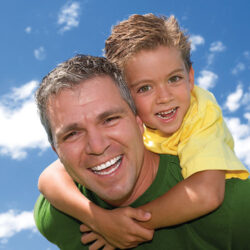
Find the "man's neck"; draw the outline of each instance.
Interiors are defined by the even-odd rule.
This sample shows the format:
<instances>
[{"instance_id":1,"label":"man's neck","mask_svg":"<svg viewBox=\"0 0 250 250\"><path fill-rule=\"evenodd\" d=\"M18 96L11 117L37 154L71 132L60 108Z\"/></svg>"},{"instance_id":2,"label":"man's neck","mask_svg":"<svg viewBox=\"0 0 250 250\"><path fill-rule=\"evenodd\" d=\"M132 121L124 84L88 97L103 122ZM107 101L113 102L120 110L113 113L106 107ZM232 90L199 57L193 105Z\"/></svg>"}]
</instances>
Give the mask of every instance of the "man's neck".
<instances>
[{"instance_id":1,"label":"man's neck","mask_svg":"<svg viewBox=\"0 0 250 250\"><path fill-rule=\"evenodd\" d=\"M118 206L127 206L132 203L142 195L150 186L153 182L156 176L158 171L159 163L160 158L159 155L149 151L145 149L143 164L137 180L132 192L128 198Z\"/></svg>"}]
</instances>

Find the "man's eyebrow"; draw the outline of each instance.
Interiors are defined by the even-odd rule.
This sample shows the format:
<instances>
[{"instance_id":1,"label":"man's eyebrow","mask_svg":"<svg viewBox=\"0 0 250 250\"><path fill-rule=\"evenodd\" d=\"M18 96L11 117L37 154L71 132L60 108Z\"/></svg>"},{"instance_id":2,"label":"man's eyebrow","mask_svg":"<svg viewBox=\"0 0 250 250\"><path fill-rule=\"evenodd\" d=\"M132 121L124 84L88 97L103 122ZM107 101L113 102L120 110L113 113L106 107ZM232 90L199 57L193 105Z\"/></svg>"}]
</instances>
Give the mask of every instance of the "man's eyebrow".
<instances>
[{"instance_id":1,"label":"man's eyebrow","mask_svg":"<svg viewBox=\"0 0 250 250\"><path fill-rule=\"evenodd\" d=\"M59 138L63 135L70 131L79 129L80 127L78 123L74 123L70 124L66 126L61 129L56 133L56 137Z\"/></svg>"},{"instance_id":2,"label":"man's eyebrow","mask_svg":"<svg viewBox=\"0 0 250 250\"><path fill-rule=\"evenodd\" d=\"M118 107L120 108L115 108L105 111L101 113L97 116L97 121L99 121L103 120L108 117L113 115L120 114L126 114L127 112L128 111L124 108ZM63 135L70 131L81 129L83 128L78 124L80 123L71 123L73 124L69 124L61 129L56 133L56 137L59 138Z\"/></svg>"},{"instance_id":3,"label":"man's eyebrow","mask_svg":"<svg viewBox=\"0 0 250 250\"><path fill-rule=\"evenodd\" d=\"M97 120L102 120L110 116L118 114L126 114L127 112L128 111L124 108L119 107L117 108L113 108L103 112L97 116Z\"/></svg>"}]
</instances>

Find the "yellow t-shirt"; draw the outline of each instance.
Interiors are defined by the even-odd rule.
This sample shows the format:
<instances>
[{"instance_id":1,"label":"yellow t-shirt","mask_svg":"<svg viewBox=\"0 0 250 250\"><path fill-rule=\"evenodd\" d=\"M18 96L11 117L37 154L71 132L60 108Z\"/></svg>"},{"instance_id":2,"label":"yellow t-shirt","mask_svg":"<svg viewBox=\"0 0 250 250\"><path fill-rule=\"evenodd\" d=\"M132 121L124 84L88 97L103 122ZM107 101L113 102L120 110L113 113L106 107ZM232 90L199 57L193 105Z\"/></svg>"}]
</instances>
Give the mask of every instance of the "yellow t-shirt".
<instances>
[{"instance_id":1,"label":"yellow t-shirt","mask_svg":"<svg viewBox=\"0 0 250 250\"><path fill-rule=\"evenodd\" d=\"M169 137L163 137L159 131L150 129L145 127L144 138L144 145L151 151L161 154L170 154L179 156L183 177L186 178L197 172L205 170L225 170L227 179L235 177L242 179L247 179L249 175L248 171L236 156L234 150L234 142L232 136L224 122L221 110L216 101L212 93L196 86L195 86L192 92L191 99L191 103L188 111L179 130Z\"/></svg>"}]
</instances>

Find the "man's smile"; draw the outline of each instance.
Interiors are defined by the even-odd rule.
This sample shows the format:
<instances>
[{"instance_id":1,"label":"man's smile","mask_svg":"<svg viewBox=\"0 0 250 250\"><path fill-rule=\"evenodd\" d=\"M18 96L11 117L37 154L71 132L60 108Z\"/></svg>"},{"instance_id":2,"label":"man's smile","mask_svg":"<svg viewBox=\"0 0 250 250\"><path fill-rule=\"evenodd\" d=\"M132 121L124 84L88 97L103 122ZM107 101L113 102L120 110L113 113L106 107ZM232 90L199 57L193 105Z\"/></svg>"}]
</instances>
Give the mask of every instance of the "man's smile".
<instances>
[{"instance_id":1,"label":"man's smile","mask_svg":"<svg viewBox=\"0 0 250 250\"><path fill-rule=\"evenodd\" d=\"M95 174L102 175L108 175L112 173L116 170L117 170L120 165L122 159L122 155L120 155L108 161L97 166L91 168L91 169Z\"/></svg>"}]
</instances>

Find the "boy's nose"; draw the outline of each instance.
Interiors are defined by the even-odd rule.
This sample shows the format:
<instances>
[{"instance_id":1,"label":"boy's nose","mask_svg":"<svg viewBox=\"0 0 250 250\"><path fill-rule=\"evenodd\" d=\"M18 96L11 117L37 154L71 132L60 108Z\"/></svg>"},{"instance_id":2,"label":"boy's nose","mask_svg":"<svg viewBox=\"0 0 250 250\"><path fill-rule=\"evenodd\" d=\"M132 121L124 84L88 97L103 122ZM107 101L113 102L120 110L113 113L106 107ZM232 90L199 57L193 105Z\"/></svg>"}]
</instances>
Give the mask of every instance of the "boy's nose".
<instances>
[{"instance_id":1,"label":"boy's nose","mask_svg":"<svg viewBox=\"0 0 250 250\"><path fill-rule=\"evenodd\" d=\"M101 131L97 129L89 131L88 132L87 140L85 148L87 154L98 155L100 155L104 153L109 146L109 140L105 134Z\"/></svg>"},{"instance_id":2,"label":"boy's nose","mask_svg":"<svg viewBox=\"0 0 250 250\"><path fill-rule=\"evenodd\" d=\"M158 104L162 104L167 103L172 100L172 95L170 91L169 91L167 86L165 85L167 84L165 84L161 86L157 89L157 93L156 102Z\"/></svg>"}]
</instances>

